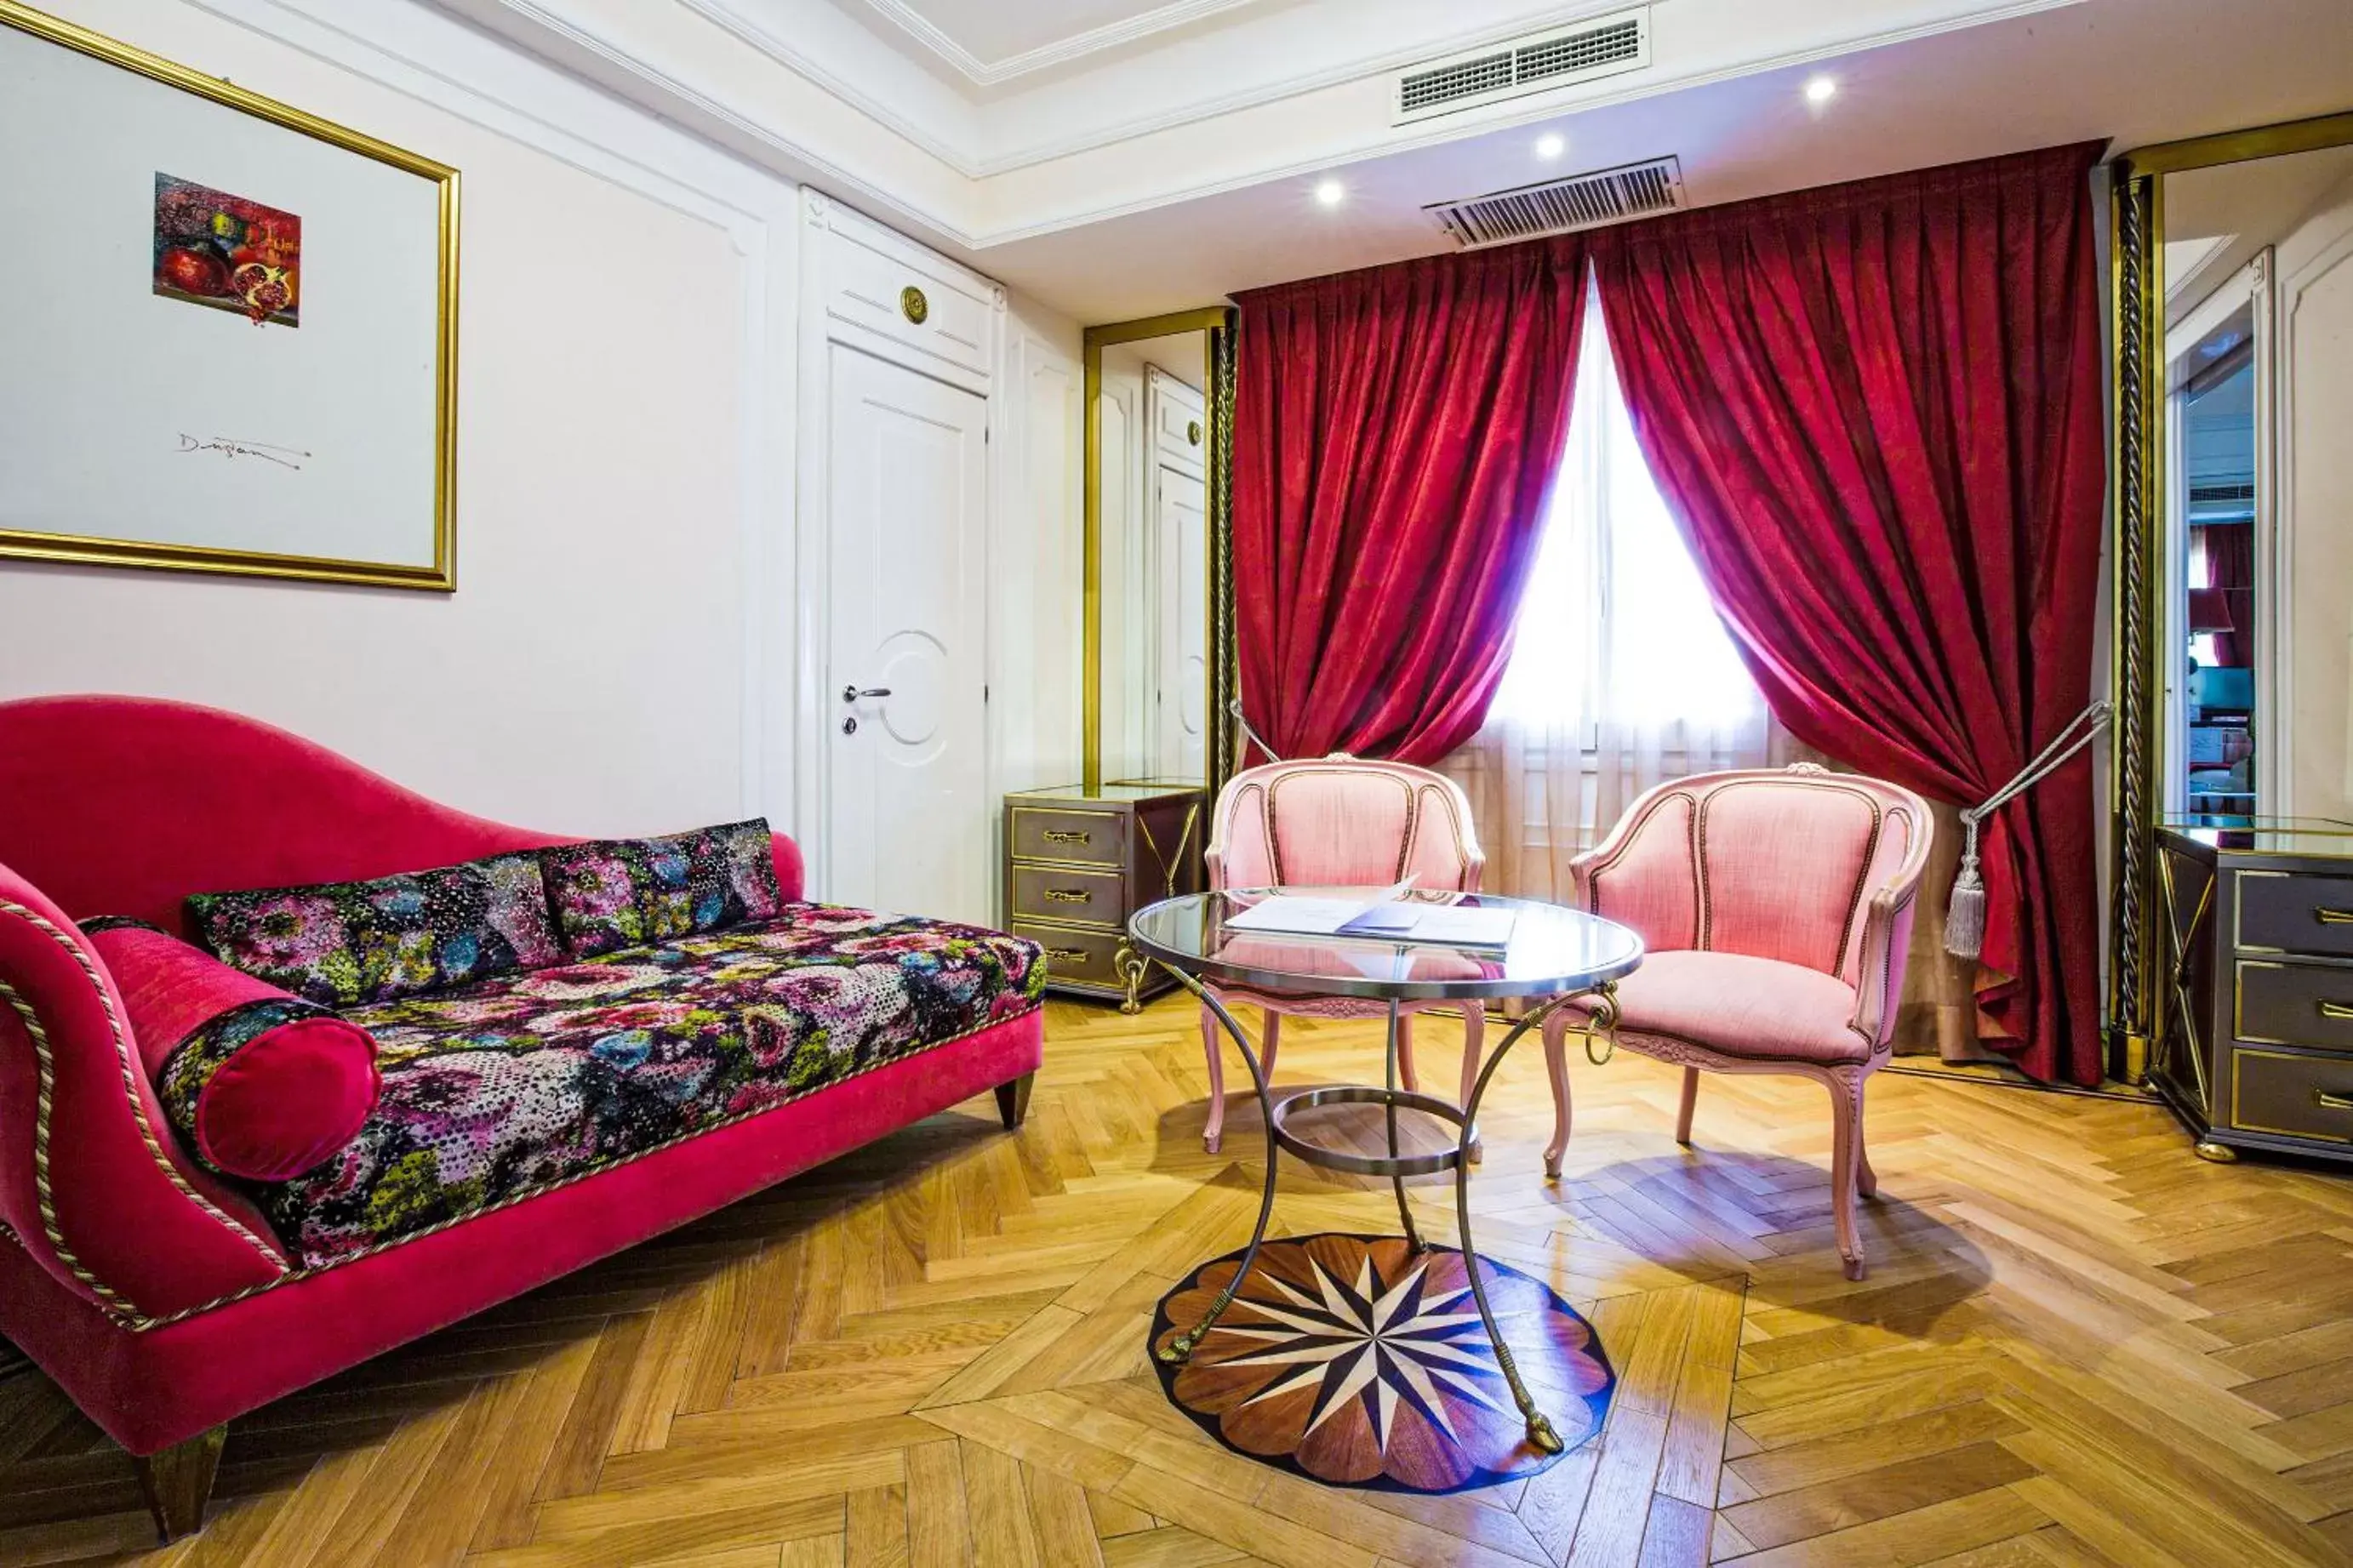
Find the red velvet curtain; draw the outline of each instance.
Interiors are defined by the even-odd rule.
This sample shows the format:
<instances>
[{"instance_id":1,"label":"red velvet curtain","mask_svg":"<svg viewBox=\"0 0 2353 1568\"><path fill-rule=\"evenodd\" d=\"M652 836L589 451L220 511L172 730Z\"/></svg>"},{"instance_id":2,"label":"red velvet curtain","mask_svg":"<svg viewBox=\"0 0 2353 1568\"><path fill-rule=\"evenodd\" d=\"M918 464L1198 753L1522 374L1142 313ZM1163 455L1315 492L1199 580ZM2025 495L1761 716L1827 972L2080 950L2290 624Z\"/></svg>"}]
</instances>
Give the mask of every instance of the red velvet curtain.
<instances>
[{"instance_id":1,"label":"red velvet curtain","mask_svg":"<svg viewBox=\"0 0 2353 1568\"><path fill-rule=\"evenodd\" d=\"M1414 261L1240 294L1232 533L1241 696L1248 722L1283 758L1349 752L1432 763L1466 741L1482 723L1507 662L1511 634L1565 436L1585 292L1586 247L1570 238Z\"/></svg>"},{"instance_id":2,"label":"red velvet curtain","mask_svg":"<svg viewBox=\"0 0 2353 1568\"><path fill-rule=\"evenodd\" d=\"M1949 801L1973 805L2006 782L2088 702L2105 486L2101 364L2088 171L2096 143L1969 163L1692 213L1604 232L1594 246L1604 306L1641 441L1771 709L1794 734L1832 757ZM2096 944L2093 816L2088 760L2080 758L1989 818L1980 835L1989 923L1977 985L1981 1035L2036 1077L2096 1083L2103 1064L2095 1015Z\"/></svg>"}]
</instances>

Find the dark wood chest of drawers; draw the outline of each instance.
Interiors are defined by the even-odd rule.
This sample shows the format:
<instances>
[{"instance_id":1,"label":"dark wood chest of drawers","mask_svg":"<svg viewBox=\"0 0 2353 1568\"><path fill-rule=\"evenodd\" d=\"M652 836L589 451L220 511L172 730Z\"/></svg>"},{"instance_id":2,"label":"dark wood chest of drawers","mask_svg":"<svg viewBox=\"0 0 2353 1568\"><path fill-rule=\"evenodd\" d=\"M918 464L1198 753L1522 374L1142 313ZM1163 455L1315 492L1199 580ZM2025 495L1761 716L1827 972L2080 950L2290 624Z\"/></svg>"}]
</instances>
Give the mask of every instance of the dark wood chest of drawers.
<instances>
[{"instance_id":1,"label":"dark wood chest of drawers","mask_svg":"<svg viewBox=\"0 0 2353 1568\"><path fill-rule=\"evenodd\" d=\"M2291 1152L2353 1163L2353 825L2302 822L2249 828L2161 827L2157 843L2164 909L2159 911L2160 1027L2151 1053L2151 1080L2200 1134L2199 1152L2211 1159L2232 1159L2240 1149Z\"/></svg>"},{"instance_id":2,"label":"dark wood chest of drawers","mask_svg":"<svg viewBox=\"0 0 2353 1568\"><path fill-rule=\"evenodd\" d=\"M1125 942L1125 925L1131 913L1158 900L1201 890L1207 808L1200 786L1147 784L1109 784L1090 794L1075 786L1018 792L1005 798L1004 926L1047 950L1050 992L1119 1001L1126 1012L1175 983L1145 963Z\"/></svg>"}]
</instances>

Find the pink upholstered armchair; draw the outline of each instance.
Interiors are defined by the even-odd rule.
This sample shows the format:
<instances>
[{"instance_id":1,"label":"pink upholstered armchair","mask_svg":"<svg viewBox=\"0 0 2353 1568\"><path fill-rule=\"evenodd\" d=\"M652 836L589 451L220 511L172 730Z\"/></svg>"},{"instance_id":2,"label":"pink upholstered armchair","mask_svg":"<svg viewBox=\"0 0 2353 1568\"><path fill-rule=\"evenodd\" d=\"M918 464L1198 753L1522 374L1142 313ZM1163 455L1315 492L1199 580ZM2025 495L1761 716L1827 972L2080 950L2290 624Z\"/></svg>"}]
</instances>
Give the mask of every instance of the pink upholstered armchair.
<instances>
[{"instance_id":1,"label":"pink upholstered armchair","mask_svg":"<svg viewBox=\"0 0 2353 1568\"><path fill-rule=\"evenodd\" d=\"M1231 778L1219 795L1206 858L1210 889L1290 886L1384 886L1413 875L1417 889L1478 890L1485 861L1474 836L1467 797L1454 781L1419 767L1335 754L1320 760L1278 763L1246 770ZM1274 993L1215 985L1219 1000L1254 1005L1263 1016L1261 1058L1269 1081L1273 1077L1282 1016L1387 1017L1387 1004L1356 999ZM1432 1009L1462 1013L1466 1042L1460 1101L1467 1103L1482 1054L1483 1013L1479 1004L1446 1001L1405 1003L1398 1023L1398 1070L1405 1089L1416 1088L1410 1015ZM1224 1081L1217 1019L1205 1003L1200 1020L1211 1096L1203 1142L1210 1153L1219 1149L1224 1110Z\"/></svg>"},{"instance_id":2,"label":"pink upholstered armchair","mask_svg":"<svg viewBox=\"0 0 2353 1568\"><path fill-rule=\"evenodd\" d=\"M1855 1216L1856 1196L1876 1192L1862 1134L1864 1079L1888 1058L1912 927L1914 903L1934 829L1922 798L1892 784L1803 764L1783 771L1718 772L1662 784L1640 796L1605 842L1572 864L1580 907L1634 928L1649 945L1645 963L1619 984L1619 1045L1685 1068L1676 1138L1688 1145L1700 1071L1795 1073L1824 1083L1833 1113L1832 1203L1838 1242L1850 1279L1862 1279L1865 1263ZM1556 1174L1569 1131L1567 1100L1559 1096L1546 1169ZM1561 1033L1573 1023L1565 1008L1547 1027L1547 1053L1558 1062Z\"/></svg>"}]
</instances>

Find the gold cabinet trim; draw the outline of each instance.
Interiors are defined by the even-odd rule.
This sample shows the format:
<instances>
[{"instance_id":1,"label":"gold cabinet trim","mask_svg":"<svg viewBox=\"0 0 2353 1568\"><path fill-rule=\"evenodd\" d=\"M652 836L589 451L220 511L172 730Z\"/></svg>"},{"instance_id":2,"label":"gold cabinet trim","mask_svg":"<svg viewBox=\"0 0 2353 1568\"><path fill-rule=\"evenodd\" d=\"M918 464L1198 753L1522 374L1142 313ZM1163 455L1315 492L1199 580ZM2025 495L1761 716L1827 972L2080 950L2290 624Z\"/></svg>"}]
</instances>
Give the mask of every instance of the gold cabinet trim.
<instances>
[{"instance_id":1,"label":"gold cabinet trim","mask_svg":"<svg viewBox=\"0 0 2353 1568\"><path fill-rule=\"evenodd\" d=\"M1071 866L1023 858L1013 863L1014 880L1009 912L1011 921L1021 922L1040 919L1062 926L1124 932L1126 877L1119 868L1099 866ZM1039 887L1037 896L1056 909L1024 909L1018 876L1024 870L1052 874L1055 878L1092 879L1105 885L1100 889L1071 897L1077 889ZM1071 911L1070 905L1092 906L1098 900L1113 912L1107 918L1097 919Z\"/></svg>"},{"instance_id":2,"label":"gold cabinet trim","mask_svg":"<svg viewBox=\"0 0 2353 1568\"><path fill-rule=\"evenodd\" d=\"M2280 1128L2248 1122L2240 1115L2241 1063L2249 1058L2271 1060L2299 1061L2340 1061L2353 1071L2353 1061L2321 1051L2269 1051L2236 1049L2232 1052L2232 1072L2231 1130L2261 1133L2280 1137L2353 1144L2353 1135Z\"/></svg>"}]
</instances>

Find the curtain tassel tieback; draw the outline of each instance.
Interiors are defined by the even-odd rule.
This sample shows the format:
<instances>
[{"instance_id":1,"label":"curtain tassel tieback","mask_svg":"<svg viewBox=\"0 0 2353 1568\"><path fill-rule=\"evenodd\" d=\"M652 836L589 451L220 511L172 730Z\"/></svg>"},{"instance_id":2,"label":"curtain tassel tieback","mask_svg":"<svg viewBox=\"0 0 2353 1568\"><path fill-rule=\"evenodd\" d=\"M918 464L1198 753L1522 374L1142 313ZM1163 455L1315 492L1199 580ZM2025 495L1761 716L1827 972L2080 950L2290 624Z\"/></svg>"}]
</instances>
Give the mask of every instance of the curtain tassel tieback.
<instances>
[{"instance_id":1,"label":"curtain tassel tieback","mask_svg":"<svg viewBox=\"0 0 2353 1568\"><path fill-rule=\"evenodd\" d=\"M1229 711L1234 721L1242 731L1247 742L1257 746L1271 762L1281 762L1282 758L1249 722L1245 716L1241 701L1239 697L1229 700Z\"/></svg>"},{"instance_id":2,"label":"curtain tassel tieback","mask_svg":"<svg viewBox=\"0 0 2353 1568\"><path fill-rule=\"evenodd\" d=\"M1974 961L1982 953L1986 915L1986 895L1978 861L1978 835L1979 825L1996 810L2061 767L2098 736L2101 724L2112 711L2109 701L2098 699L2074 717L2047 746L2001 788L1974 807L1964 808L1958 815L1964 828L1963 854L1947 911L1945 942L1946 951L1955 957Z\"/></svg>"}]
</instances>

